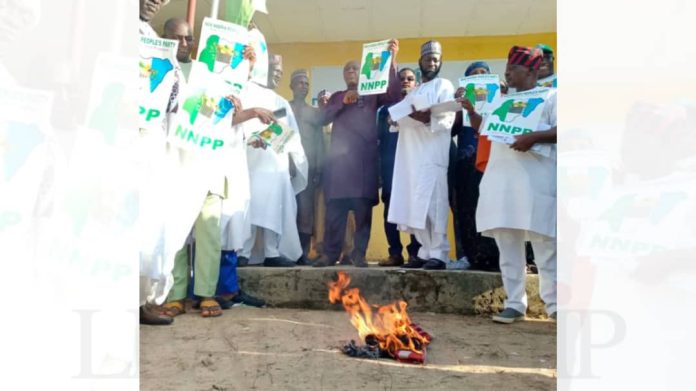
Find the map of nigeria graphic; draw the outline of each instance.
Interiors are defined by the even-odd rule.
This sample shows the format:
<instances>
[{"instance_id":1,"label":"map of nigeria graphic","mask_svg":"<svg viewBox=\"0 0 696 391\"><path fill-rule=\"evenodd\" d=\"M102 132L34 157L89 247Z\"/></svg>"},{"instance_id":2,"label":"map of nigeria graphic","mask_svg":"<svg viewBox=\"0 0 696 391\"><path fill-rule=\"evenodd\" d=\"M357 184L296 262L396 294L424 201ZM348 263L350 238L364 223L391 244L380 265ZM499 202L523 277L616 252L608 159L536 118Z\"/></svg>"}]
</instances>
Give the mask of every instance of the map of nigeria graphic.
<instances>
[{"instance_id":1,"label":"map of nigeria graphic","mask_svg":"<svg viewBox=\"0 0 696 391\"><path fill-rule=\"evenodd\" d=\"M520 114L525 118L529 116L540 104L544 102L544 99L540 98L531 98L526 101L516 101L513 99L509 99L504 102L500 107L493 111L492 115L497 115L501 121L505 122L508 115L511 114Z\"/></svg>"},{"instance_id":2,"label":"map of nigeria graphic","mask_svg":"<svg viewBox=\"0 0 696 391\"><path fill-rule=\"evenodd\" d=\"M216 61L230 64L231 68L236 69L243 60L244 60L243 53L245 45L238 42L229 43L223 42L221 44L219 35L210 35L206 41L206 45L200 53L198 61L207 65L207 67L210 72L214 72Z\"/></svg>"},{"instance_id":3,"label":"map of nigeria graphic","mask_svg":"<svg viewBox=\"0 0 696 391\"><path fill-rule=\"evenodd\" d=\"M149 58L141 59L140 64L140 68L141 76L148 77L149 75L150 87L150 92L154 92L164 79L169 72L173 70L173 65L169 59L153 57Z\"/></svg>"},{"instance_id":4,"label":"map of nigeria graphic","mask_svg":"<svg viewBox=\"0 0 696 391\"><path fill-rule=\"evenodd\" d=\"M233 107L231 102L224 98L220 98L216 104L214 98L206 96L203 92L190 95L184 102L182 109L189 114L189 124L194 125L199 114L202 114L208 118L213 117L213 124L216 124L226 116Z\"/></svg>"},{"instance_id":5,"label":"map of nigeria graphic","mask_svg":"<svg viewBox=\"0 0 696 391\"><path fill-rule=\"evenodd\" d=\"M499 89L499 85L494 83L480 84L468 83L465 88L465 96L472 104L476 104L478 100L479 101L488 102L488 103L492 102L498 89Z\"/></svg>"},{"instance_id":6,"label":"map of nigeria graphic","mask_svg":"<svg viewBox=\"0 0 696 391\"><path fill-rule=\"evenodd\" d=\"M375 53L369 51L366 55L361 73L365 75L369 79L371 79L373 71L377 71L382 72L389 58L391 53L388 51L382 51L380 56L375 56Z\"/></svg>"}]
</instances>

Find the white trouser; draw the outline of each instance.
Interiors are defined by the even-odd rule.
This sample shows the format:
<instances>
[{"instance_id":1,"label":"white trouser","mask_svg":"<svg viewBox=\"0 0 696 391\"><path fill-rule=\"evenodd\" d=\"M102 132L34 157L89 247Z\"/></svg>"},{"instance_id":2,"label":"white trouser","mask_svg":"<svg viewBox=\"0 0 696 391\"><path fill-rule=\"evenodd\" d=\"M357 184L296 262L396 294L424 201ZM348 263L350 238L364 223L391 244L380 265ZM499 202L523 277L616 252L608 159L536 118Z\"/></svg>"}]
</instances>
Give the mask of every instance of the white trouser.
<instances>
[{"instance_id":1,"label":"white trouser","mask_svg":"<svg viewBox=\"0 0 696 391\"><path fill-rule=\"evenodd\" d=\"M280 256L279 250L280 236L273 231L253 225L251 227L251 236L246 240L242 249L238 255L251 259L252 250L255 244L258 231L262 231L263 239L263 257L267 258L271 258Z\"/></svg>"},{"instance_id":2,"label":"white trouser","mask_svg":"<svg viewBox=\"0 0 696 391\"><path fill-rule=\"evenodd\" d=\"M161 305L165 300L169 291L173 285L173 277L171 275L158 280L145 276L140 276L140 304L141 306L147 303Z\"/></svg>"},{"instance_id":3,"label":"white trouser","mask_svg":"<svg viewBox=\"0 0 696 391\"><path fill-rule=\"evenodd\" d=\"M421 245L417 255L420 259L428 260L433 258L445 262L447 262L449 258L449 243L446 233L439 233L435 232L428 216L426 222L426 226L425 230L415 229L410 230Z\"/></svg>"},{"instance_id":4,"label":"white trouser","mask_svg":"<svg viewBox=\"0 0 696 391\"><path fill-rule=\"evenodd\" d=\"M527 297L525 289L526 273L525 241L528 236L525 231L513 229L497 229L491 231L500 252L500 266L504 288L507 295L504 308L511 308L525 314L527 307ZM556 240L551 238L547 241L531 241L536 265L539 271L539 288L541 299L544 301L547 313L550 314L556 311L557 282L557 263Z\"/></svg>"}]
</instances>

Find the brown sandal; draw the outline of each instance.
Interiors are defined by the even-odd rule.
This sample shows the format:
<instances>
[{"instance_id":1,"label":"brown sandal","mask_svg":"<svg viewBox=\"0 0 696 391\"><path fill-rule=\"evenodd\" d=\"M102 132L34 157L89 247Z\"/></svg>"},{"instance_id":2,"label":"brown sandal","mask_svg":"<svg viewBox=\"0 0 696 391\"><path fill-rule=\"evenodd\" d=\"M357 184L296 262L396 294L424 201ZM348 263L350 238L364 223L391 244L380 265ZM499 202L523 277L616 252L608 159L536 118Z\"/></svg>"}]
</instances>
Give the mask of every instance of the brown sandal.
<instances>
[{"instance_id":1,"label":"brown sandal","mask_svg":"<svg viewBox=\"0 0 696 391\"><path fill-rule=\"evenodd\" d=\"M163 308L163 314L173 318L186 312L184 306L183 301L174 301L170 302L164 304L162 308Z\"/></svg>"},{"instance_id":2,"label":"brown sandal","mask_svg":"<svg viewBox=\"0 0 696 391\"><path fill-rule=\"evenodd\" d=\"M222 315L222 309L217 301L213 299L203 299L200 304L201 317L217 317Z\"/></svg>"}]
</instances>

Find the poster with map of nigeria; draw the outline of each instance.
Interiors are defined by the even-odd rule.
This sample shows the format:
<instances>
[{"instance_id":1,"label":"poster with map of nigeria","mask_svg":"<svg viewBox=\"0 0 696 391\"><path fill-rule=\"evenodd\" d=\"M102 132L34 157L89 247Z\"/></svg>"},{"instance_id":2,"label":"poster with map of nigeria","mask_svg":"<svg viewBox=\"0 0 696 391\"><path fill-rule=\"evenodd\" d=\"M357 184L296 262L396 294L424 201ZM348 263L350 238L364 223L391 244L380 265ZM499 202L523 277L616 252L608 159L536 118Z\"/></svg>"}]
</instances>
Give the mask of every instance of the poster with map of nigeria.
<instances>
[{"instance_id":1,"label":"poster with map of nigeria","mask_svg":"<svg viewBox=\"0 0 696 391\"><path fill-rule=\"evenodd\" d=\"M251 80L256 83L263 86L267 86L268 70L269 65L268 60L268 47L264 36L258 29L254 29L248 32L251 40L250 42L255 51L256 59L254 67L251 73Z\"/></svg>"},{"instance_id":2,"label":"poster with map of nigeria","mask_svg":"<svg viewBox=\"0 0 696 391\"><path fill-rule=\"evenodd\" d=\"M234 107L226 98L230 91L219 75L208 71L205 65L199 62L193 62L187 87L179 99L179 109L173 122L168 130L168 141L173 145L186 150L208 154L219 152L229 145L233 134L231 124Z\"/></svg>"},{"instance_id":3,"label":"poster with map of nigeria","mask_svg":"<svg viewBox=\"0 0 696 391\"><path fill-rule=\"evenodd\" d=\"M541 117L549 91L549 89L539 88L531 90L502 96L493 102L491 110L484 123L481 128L480 134L487 135L492 141L502 141L508 143L512 141L514 136L532 132L538 130Z\"/></svg>"},{"instance_id":4,"label":"poster with map of nigeria","mask_svg":"<svg viewBox=\"0 0 696 391\"><path fill-rule=\"evenodd\" d=\"M235 24L206 17L203 21L198 49L197 61L205 65L208 72L220 75L223 81L231 87L233 93L239 93L249 78L250 74L250 62L244 59L243 52L246 45L250 43L250 38L247 29ZM257 59L261 53L256 53Z\"/></svg>"},{"instance_id":5,"label":"poster with map of nigeria","mask_svg":"<svg viewBox=\"0 0 696 391\"><path fill-rule=\"evenodd\" d=\"M493 102L500 98L501 94L500 89L500 83L499 76L495 74L480 74L459 78L459 86L464 88L463 98L468 99L474 107L477 113L484 117L489 114L492 109ZM470 126L470 122L466 110L463 110L463 118L465 126Z\"/></svg>"},{"instance_id":6,"label":"poster with map of nigeria","mask_svg":"<svg viewBox=\"0 0 696 391\"><path fill-rule=\"evenodd\" d=\"M139 127L153 131L162 130L163 123L171 94L172 88L176 80L175 69L177 62L176 57L178 42L172 40L141 36L139 43Z\"/></svg>"},{"instance_id":7,"label":"poster with map of nigeria","mask_svg":"<svg viewBox=\"0 0 696 391\"><path fill-rule=\"evenodd\" d=\"M389 40L384 41L369 43L363 45L362 58L359 71L359 84L358 91L359 95L365 95L380 94L386 92L388 84L392 60L391 52L388 50Z\"/></svg>"}]
</instances>

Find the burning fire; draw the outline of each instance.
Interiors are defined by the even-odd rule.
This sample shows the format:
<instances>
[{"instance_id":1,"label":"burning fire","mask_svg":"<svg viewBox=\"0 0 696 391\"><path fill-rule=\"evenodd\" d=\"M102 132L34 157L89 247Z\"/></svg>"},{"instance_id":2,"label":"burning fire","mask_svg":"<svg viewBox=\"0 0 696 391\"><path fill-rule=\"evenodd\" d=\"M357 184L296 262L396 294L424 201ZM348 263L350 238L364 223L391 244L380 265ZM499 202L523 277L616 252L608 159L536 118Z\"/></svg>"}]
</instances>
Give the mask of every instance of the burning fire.
<instances>
[{"instance_id":1,"label":"burning fire","mask_svg":"<svg viewBox=\"0 0 696 391\"><path fill-rule=\"evenodd\" d=\"M358 288L348 288L351 279L345 272L338 272L338 279L328 283L329 289L329 302L334 303L341 301L345 310L350 316L351 323L358 331L360 339L367 344L377 344L381 350L387 352L394 358L398 358L401 351L409 351L424 354L425 347L430 341L430 336L415 330L406 310L407 303L402 301L382 306L370 306L365 299L361 296Z\"/></svg>"}]
</instances>

